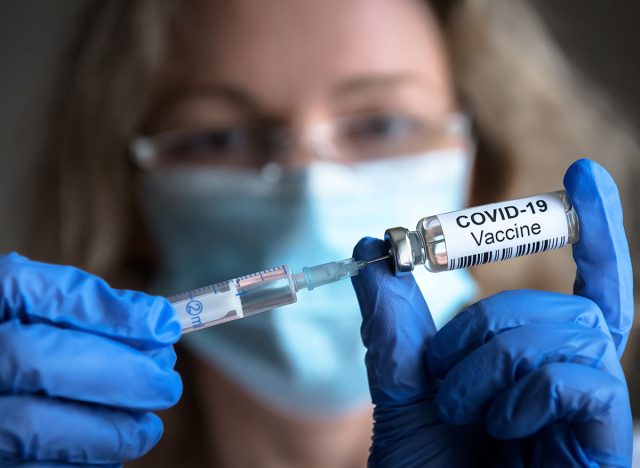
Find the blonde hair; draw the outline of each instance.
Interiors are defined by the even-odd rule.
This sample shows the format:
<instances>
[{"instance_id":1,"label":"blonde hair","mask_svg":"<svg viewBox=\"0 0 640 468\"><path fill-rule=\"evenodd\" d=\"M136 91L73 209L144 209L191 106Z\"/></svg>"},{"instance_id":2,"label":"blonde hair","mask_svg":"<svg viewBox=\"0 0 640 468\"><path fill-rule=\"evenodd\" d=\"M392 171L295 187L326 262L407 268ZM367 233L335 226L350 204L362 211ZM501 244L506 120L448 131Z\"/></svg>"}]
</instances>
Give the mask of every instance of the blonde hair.
<instances>
[{"instance_id":1,"label":"blonde hair","mask_svg":"<svg viewBox=\"0 0 640 468\"><path fill-rule=\"evenodd\" d=\"M113 0L105 2L96 2L88 12L88 25L73 56L58 107L62 110L55 117L43 172L46 199L34 207L35 218L41 225L30 242L34 256L48 261L73 264L114 281L126 281L132 261L137 261L132 247L136 234L143 228L135 202L133 172L128 155L127 143L144 118L155 91L154 80L166 56L175 2L164 0Z\"/></svg>"},{"instance_id":2,"label":"blonde hair","mask_svg":"<svg viewBox=\"0 0 640 468\"><path fill-rule=\"evenodd\" d=\"M133 270L143 268L146 260L134 243L143 228L133 194L132 168L127 153L128 139L140 128L156 93L154 80L166 56L171 38L172 21L179 9L179 0L113 0L99 3L100 12L92 11L91 22L71 67L51 143L46 179L51 182L46 200L35 213L47 224L35 230L33 255L45 260L74 264L119 283L127 283ZM449 3L453 8L440 8L442 2L434 1L437 11L447 10L443 22L460 96L472 111L479 133L479 153L474 202L483 202L503 196L516 196L560 188L562 174L571 161L585 155L605 162L626 189L625 166L632 160L636 147L605 110L603 103L581 82L551 40L533 11L521 0L465 0ZM484 284L488 290L519 286L558 288L570 267L561 255L547 254L496 267L483 267ZM559 274L549 275L550 268Z\"/></svg>"},{"instance_id":3,"label":"blonde hair","mask_svg":"<svg viewBox=\"0 0 640 468\"><path fill-rule=\"evenodd\" d=\"M450 17L448 32L454 71L461 94L471 101L474 114L486 138L510 156L510 175L502 196L509 198L560 189L564 172L574 160L585 157L599 161L613 173L623 194L630 194L632 165L636 164L637 145L630 131L598 92L569 64L528 2L520 0L466 0L459 3ZM570 292L576 268L570 258L570 249L523 258L501 265L487 265L478 277L489 292L510 287L544 288Z\"/></svg>"}]
</instances>

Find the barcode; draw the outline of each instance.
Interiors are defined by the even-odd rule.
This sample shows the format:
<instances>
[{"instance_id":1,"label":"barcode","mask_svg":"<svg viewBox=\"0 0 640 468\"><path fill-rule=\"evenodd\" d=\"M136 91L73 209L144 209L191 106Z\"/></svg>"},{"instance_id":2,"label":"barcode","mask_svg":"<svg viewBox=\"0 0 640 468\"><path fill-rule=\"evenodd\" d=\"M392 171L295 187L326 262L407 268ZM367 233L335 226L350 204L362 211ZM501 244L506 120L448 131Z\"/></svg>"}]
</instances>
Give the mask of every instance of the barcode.
<instances>
[{"instance_id":1,"label":"barcode","mask_svg":"<svg viewBox=\"0 0 640 468\"><path fill-rule=\"evenodd\" d=\"M510 259L515 257L524 256L562 247L566 244L566 236L562 236L556 238L539 241L512 247L455 258L449 260L449 270L463 268L467 268L472 266Z\"/></svg>"}]
</instances>

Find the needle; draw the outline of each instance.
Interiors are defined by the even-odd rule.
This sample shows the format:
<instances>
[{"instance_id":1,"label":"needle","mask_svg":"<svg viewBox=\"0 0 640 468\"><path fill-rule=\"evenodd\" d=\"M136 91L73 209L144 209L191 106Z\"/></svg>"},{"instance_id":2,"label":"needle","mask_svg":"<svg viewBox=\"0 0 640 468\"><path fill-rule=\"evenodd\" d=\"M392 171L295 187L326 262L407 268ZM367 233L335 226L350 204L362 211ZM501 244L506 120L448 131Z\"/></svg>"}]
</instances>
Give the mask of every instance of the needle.
<instances>
[{"instance_id":1,"label":"needle","mask_svg":"<svg viewBox=\"0 0 640 468\"><path fill-rule=\"evenodd\" d=\"M367 260L365 261L365 265L367 265L384 260L385 260L391 257L390 253L385 255L371 260Z\"/></svg>"}]
</instances>

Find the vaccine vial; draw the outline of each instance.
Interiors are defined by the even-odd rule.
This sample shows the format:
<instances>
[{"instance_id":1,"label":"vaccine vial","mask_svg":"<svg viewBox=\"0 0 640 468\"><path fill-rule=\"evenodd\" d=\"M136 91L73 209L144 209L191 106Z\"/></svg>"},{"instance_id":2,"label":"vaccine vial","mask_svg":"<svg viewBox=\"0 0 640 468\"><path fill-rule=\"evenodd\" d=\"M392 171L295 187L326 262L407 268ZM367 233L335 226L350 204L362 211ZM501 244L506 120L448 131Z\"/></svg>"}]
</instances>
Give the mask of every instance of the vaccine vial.
<instances>
[{"instance_id":1,"label":"vaccine vial","mask_svg":"<svg viewBox=\"0 0 640 468\"><path fill-rule=\"evenodd\" d=\"M561 190L514 200L490 204L423 218L418 222L415 232L402 227L388 229L385 234L396 275L406 274L412 271L416 265L424 265L428 271L438 272L470 267L476 265L494 262L559 248L577 242L579 238L579 219L565 191Z\"/></svg>"}]
</instances>

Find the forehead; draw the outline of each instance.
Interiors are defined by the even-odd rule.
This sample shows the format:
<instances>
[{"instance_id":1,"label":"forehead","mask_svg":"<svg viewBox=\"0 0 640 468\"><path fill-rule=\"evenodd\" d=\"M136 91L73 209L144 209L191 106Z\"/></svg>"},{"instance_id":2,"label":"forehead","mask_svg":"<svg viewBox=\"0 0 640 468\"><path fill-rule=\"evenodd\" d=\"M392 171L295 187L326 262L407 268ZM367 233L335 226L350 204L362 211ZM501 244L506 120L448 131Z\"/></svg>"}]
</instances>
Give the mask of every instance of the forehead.
<instances>
[{"instance_id":1,"label":"forehead","mask_svg":"<svg viewBox=\"0 0 640 468\"><path fill-rule=\"evenodd\" d=\"M318 97L341 82L355 77L379 74L409 74L418 76L439 92L448 93L449 81L443 47L437 26L423 3L415 0L187 0L178 20L172 64L172 77L182 85L232 85L279 104Z\"/></svg>"}]
</instances>

